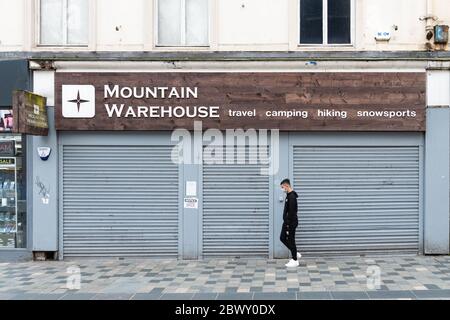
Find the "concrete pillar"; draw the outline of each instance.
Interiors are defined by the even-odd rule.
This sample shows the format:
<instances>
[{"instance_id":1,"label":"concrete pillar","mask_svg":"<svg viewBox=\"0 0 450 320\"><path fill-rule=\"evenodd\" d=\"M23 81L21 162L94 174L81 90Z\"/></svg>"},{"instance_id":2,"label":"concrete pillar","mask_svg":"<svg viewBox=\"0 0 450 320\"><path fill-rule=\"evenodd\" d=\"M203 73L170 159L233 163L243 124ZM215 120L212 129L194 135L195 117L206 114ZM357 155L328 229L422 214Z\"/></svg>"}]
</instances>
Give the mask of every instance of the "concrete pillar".
<instances>
[{"instance_id":1,"label":"concrete pillar","mask_svg":"<svg viewBox=\"0 0 450 320\"><path fill-rule=\"evenodd\" d=\"M290 159L291 155L289 143L289 133L285 132L280 132L279 149L279 171L274 175L273 184L273 191L274 202L273 209L274 213L273 222L273 238L274 258L289 258L289 250L279 241L283 220L282 221L284 205L285 193L281 190L280 183L284 178L290 178L293 182L293 177L290 171Z\"/></svg>"},{"instance_id":2,"label":"concrete pillar","mask_svg":"<svg viewBox=\"0 0 450 320\"><path fill-rule=\"evenodd\" d=\"M202 131L190 131L191 141L186 147L191 148L183 154L185 162L182 166L182 175L180 180L182 185L181 192L181 209L182 215L180 219L182 227L181 243L182 247L182 259L193 260L200 258L201 244L201 238L202 232L201 228L202 210L202 180L201 176L202 146ZM191 198L196 198L198 201L198 208L184 208L184 197Z\"/></svg>"},{"instance_id":3,"label":"concrete pillar","mask_svg":"<svg viewBox=\"0 0 450 320\"><path fill-rule=\"evenodd\" d=\"M425 143L425 181L424 222L424 254L448 254L450 245L449 239L450 235L449 225L450 221L449 209L450 175L450 112L449 108L450 102L450 71L440 70L429 70L427 76L427 124Z\"/></svg>"},{"instance_id":4,"label":"concrete pillar","mask_svg":"<svg viewBox=\"0 0 450 320\"><path fill-rule=\"evenodd\" d=\"M32 186L32 219L33 225L32 230L32 251L58 251L58 164L57 135L55 130L53 121L54 115L54 107L48 107L49 124L50 128L48 136L44 137L37 136L32 138L32 144L28 150L32 155L32 181L28 181ZM49 159L46 161L41 160L37 152L37 147L50 147L52 150Z\"/></svg>"},{"instance_id":5,"label":"concrete pillar","mask_svg":"<svg viewBox=\"0 0 450 320\"><path fill-rule=\"evenodd\" d=\"M48 136L44 137L37 136L31 137L31 143L28 147L28 153L31 158L32 168L31 177L32 181L27 181L32 192L32 198L28 200L32 202L32 251L58 251L58 165L57 134L54 123L54 72L50 71L35 71L33 75L33 92L47 97L49 125L49 132ZM52 150L49 159L46 161L41 160L37 152L37 147L50 147Z\"/></svg>"}]
</instances>

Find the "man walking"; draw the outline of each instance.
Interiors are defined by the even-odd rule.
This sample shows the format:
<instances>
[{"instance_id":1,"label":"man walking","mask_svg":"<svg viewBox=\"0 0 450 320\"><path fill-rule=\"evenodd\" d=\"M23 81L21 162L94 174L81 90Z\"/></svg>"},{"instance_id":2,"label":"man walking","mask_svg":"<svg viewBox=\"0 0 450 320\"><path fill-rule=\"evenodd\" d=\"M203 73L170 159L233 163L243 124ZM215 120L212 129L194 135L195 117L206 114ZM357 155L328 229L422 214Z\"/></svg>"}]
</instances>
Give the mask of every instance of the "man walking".
<instances>
[{"instance_id":1,"label":"man walking","mask_svg":"<svg viewBox=\"0 0 450 320\"><path fill-rule=\"evenodd\" d=\"M301 258L301 254L297 250L295 240L295 232L298 225L298 219L297 215L298 207L297 200L298 196L296 192L292 189L291 184L289 179L284 179L280 184L282 189L286 192L286 196L283 214L283 223L281 232L280 237L281 242L291 251L292 259L286 264L286 267L297 267L299 264L298 259Z\"/></svg>"}]
</instances>

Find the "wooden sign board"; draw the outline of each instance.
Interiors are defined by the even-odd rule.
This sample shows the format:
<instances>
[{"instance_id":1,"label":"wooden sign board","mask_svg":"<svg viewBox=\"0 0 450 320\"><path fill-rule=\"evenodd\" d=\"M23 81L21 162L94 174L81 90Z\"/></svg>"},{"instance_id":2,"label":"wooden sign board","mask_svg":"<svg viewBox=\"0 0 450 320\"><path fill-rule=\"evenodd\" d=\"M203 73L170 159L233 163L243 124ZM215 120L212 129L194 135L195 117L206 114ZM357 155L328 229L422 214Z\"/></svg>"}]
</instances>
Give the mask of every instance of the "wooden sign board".
<instances>
[{"instance_id":1,"label":"wooden sign board","mask_svg":"<svg viewBox=\"0 0 450 320\"><path fill-rule=\"evenodd\" d=\"M425 106L426 78L425 73L409 73L381 72L367 73L353 72L331 73L205 73L55 73L56 106L55 113L56 130L172 130L178 128L193 129L194 121L202 121L202 128L233 129L278 129L284 131L425 131Z\"/></svg>"},{"instance_id":2,"label":"wooden sign board","mask_svg":"<svg viewBox=\"0 0 450 320\"><path fill-rule=\"evenodd\" d=\"M20 90L13 93L13 116L14 123L13 128L13 132L33 135L46 136L48 135L48 119L46 103L46 98L29 92Z\"/></svg>"}]
</instances>

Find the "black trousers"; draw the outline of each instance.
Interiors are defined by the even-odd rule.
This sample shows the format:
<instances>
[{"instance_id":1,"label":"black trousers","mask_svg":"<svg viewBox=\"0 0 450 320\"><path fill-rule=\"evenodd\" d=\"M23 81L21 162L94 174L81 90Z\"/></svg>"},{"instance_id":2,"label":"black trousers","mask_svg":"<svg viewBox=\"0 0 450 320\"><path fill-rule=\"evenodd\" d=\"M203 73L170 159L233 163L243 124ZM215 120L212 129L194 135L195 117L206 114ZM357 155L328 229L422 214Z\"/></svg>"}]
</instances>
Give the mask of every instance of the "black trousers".
<instances>
[{"instance_id":1,"label":"black trousers","mask_svg":"<svg viewBox=\"0 0 450 320\"><path fill-rule=\"evenodd\" d=\"M291 252L292 258L293 260L297 260L297 249L295 241L295 233L297 225L290 225L288 226L287 224L283 223L281 232L280 236L280 240Z\"/></svg>"}]
</instances>

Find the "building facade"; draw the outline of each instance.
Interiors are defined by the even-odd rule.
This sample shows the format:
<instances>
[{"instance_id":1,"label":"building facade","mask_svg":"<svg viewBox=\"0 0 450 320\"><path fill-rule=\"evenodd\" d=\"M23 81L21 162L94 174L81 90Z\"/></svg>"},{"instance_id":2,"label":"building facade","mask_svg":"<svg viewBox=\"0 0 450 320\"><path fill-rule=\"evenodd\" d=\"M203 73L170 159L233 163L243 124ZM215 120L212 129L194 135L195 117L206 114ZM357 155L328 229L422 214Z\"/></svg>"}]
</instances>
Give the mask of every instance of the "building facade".
<instances>
[{"instance_id":1,"label":"building facade","mask_svg":"<svg viewBox=\"0 0 450 320\"><path fill-rule=\"evenodd\" d=\"M0 259L37 256L51 258L102 257L168 257L184 259L245 256L279 258L289 254L279 241L284 197L278 183L288 176L299 194L298 246L308 255L383 254L448 254L450 249L450 54L448 50L448 26L450 22L450 6L446 0L158 0L26 0L16 1L0 0L0 95L3 129L1 141L2 207L0 218ZM13 134L8 126L12 107L11 92L20 88L46 97L50 132L45 136ZM37 151L49 147L48 160Z\"/></svg>"}]
</instances>

